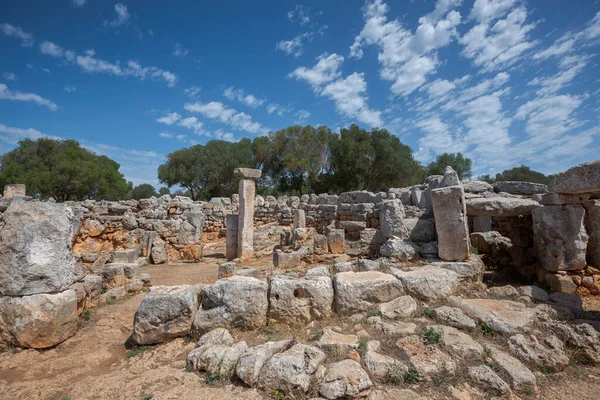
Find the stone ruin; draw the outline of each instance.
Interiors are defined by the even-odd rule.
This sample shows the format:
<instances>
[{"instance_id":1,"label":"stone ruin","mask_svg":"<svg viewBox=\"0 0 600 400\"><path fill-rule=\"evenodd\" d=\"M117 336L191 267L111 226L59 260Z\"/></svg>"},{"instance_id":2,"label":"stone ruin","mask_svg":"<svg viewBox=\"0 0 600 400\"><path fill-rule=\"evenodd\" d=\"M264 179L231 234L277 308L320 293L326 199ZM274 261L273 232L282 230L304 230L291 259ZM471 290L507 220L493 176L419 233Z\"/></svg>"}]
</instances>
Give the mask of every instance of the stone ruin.
<instances>
[{"instance_id":1,"label":"stone ruin","mask_svg":"<svg viewBox=\"0 0 600 400\"><path fill-rule=\"evenodd\" d=\"M455 399L461 391L480 399L487 393L537 393L535 369L550 372L562 371L574 356L600 364L600 316L582 308L581 296L600 295L600 160L576 166L556 176L549 186L525 182L499 182L461 181L449 166L442 176L429 176L425 184L375 194L366 191L273 198L254 195L258 170L236 169L240 195L198 203L181 196L117 202L91 201L63 204L35 201L25 197L24 188L9 187L0 201L0 341L13 346L43 348L58 344L76 333L78 315L89 305L100 304L149 287L134 317L131 341L137 345L162 344L179 337L191 337L199 341L187 358L188 369L223 379L235 377L248 386L298 399L313 393L327 399L377 396L379 385L400 381L434 381L438 375L457 375L459 366L466 367L465 379L473 386L450 387ZM151 287L148 276L140 273L139 264L201 259L203 245L224 237L228 262L219 265L219 279L212 284ZM236 338L236 331L261 330L280 324L297 327L309 341L283 338L252 346ZM533 285L487 287L481 283L486 266L513 270L552 288L551 294ZM241 261L273 252L273 266L264 270L236 268ZM476 332L501 335L499 340L486 343ZM401 395L422 398L404 388Z\"/></svg>"}]
</instances>

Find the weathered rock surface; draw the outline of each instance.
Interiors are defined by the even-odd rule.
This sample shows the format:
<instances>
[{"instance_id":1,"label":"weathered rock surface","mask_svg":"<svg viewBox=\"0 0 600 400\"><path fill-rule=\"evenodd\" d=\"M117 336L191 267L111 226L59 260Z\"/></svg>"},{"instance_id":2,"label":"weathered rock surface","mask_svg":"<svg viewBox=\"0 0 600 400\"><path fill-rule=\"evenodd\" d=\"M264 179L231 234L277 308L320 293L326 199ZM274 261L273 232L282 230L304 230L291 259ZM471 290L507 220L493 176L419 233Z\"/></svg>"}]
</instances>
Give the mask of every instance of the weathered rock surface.
<instances>
[{"instance_id":1,"label":"weathered rock surface","mask_svg":"<svg viewBox=\"0 0 600 400\"><path fill-rule=\"evenodd\" d=\"M257 384L260 372L264 365L273 355L281 352L289 348L292 343L290 340L283 340L281 341L270 341L265 343L248 349L240 358L236 368L236 374L243 382L252 387Z\"/></svg>"},{"instance_id":2,"label":"weathered rock surface","mask_svg":"<svg viewBox=\"0 0 600 400\"><path fill-rule=\"evenodd\" d=\"M367 373L362 368L359 363L353 360L346 359L342 361L328 365L326 373L319 386L319 393L327 399L352 398L364 397L372 385L372 383Z\"/></svg>"},{"instance_id":3,"label":"weathered rock surface","mask_svg":"<svg viewBox=\"0 0 600 400\"><path fill-rule=\"evenodd\" d=\"M491 368L485 365L481 365L477 366L469 367L468 372L468 377L475 383L481 386L486 390L494 391L500 393L504 393L509 392L510 388L507 383L502 380Z\"/></svg>"},{"instance_id":4,"label":"weathered rock surface","mask_svg":"<svg viewBox=\"0 0 600 400\"><path fill-rule=\"evenodd\" d=\"M56 294L37 294L20 297L0 297L0 341L16 346L40 349L51 347L57 345L75 334L77 329L77 295L75 290L67 290Z\"/></svg>"},{"instance_id":5,"label":"weathered rock surface","mask_svg":"<svg viewBox=\"0 0 600 400\"><path fill-rule=\"evenodd\" d=\"M564 351L562 342L556 336L549 336L544 338L540 341L537 336L542 335L538 333L537 335L532 334L527 336L520 334L515 335L510 337L508 343L510 350L522 360L528 363L535 365L541 369L545 369L549 372L558 372L563 370L569 363L569 359Z\"/></svg>"},{"instance_id":6,"label":"weathered rock surface","mask_svg":"<svg viewBox=\"0 0 600 400\"><path fill-rule=\"evenodd\" d=\"M387 321L378 316L372 316L367 319L367 324L371 326L376 330L390 336L405 336L410 335L415 333L417 329L417 325L411 322L395 321Z\"/></svg>"},{"instance_id":7,"label":"weathered rock surface","mask_svg":"<svg viewBox=\"0 0 600 400\"><path fill-rule=\"evenodd\" d=\"M480 299L466 299L450 296L447 301L451 306L459 308L469 316L481 322L489 325L493 330L504 333L513 333L529 327L535 320L536 310L514 301L506 300Z\"/></svg>"},{"instance_id":8,"label":"weathered rock surface","mask_svg":"<svg viewBox=\"0 0 600 400\"><path fill-rule=\"evenodd\" d=\"M433 310L433 314L436 320L447 325L458 328L465 329L474 329L476 325L475 321L464 314L462 310L458 308L446 306L442 306Z\"/></svg>"},{"instance_id":9,"label":"weathered rock surface","mask_svg":"<svg viewBox=\"0 0 600 400\"><path fill-rule=\"evenodd\" d=\"M0 230L0 296L21 296L41 293L58 292L66 289L73 281L75 269L75 262L72 252L72 240L74 232L75 219L72 209L62 204L32 201L13 202L13 201L2 215L5 224Z\"/></svg>"},{"instance_id":10,"label":"weathered rock surface","mask_svg":"<svg viewBox=\"0 0 600 400\"><path fill-rule=\"evenodd\" d=\"M566 193L592 193L600 191L600 160L590 162L581 164L571 168L566 171L556 175L553 180L548 186L548 190L551 192Z\"/></svg>"},{"instance_id":11,"label":"weathered rock surface","mask_svg":"<svg viewBox=\"0 0 600 400\"><path fill-rule=\"evenodd\" d=\"M530 196L536 194L542 194L547 192L547 186L543 184L521 181L500 181L493 184L494 191L498 193L499 192L504 192L512 194L521 195L525 195Z\"/></svg>"},{"instance_id":12,"label":"weathered rock surface","mask_svg":"<svg viewBox=\"0 0 600 400\"><path fill-rule=\"evenodd\" d=\"M527 199L517 198L491 197L493 198L474 198L466 200L466 208L468 216L507 216L530 215L534 209L541 207L541 205L536 201Z\"/></svg>"},{"instance_id":13,"label":"weathered rock surface","mask_svg":"<svg viewBox=\"0 0 600 400\"><path fill-rule=\"evenodd\" d=\"M489 192L493 191L493 186L490 184L484 181L462 181L463 188L466 193L476 193L476 194L485 192Z\"/></svg>"},{"instance_id":14,"label":"weathered rock surface","mask_svg":"<svg viewBox=\"0 0 600 400\"><path fill-rule=\"evenodd\" d=\"M404 294L402 283L392 275L376 271L369 271L365 272L345 272L336 274L333 281L335 293L335 309L337 313L345 315L368 310L375 307L377 304L390 301Z\"/></svg>"},{"instance_id":15,"label":"weathered rock surface","mask_svg":"<svg viewBox=\"0 0 600 400\"><path fill-rule=\"evenodd\" d=\"M586 256L588 264L599 270L600 268L600 200L594 200L583 203L586 212L585 217L585 225L587 233L589 237L587 249L587 256Z\"/></svg>"},{"instance_id":16,"label":"weathered rock surface","mask_svg":"<svg viewBox=\"0 0 600 400\"><path fill-rule=\"evenodd\" d=\"M437 240L437 235L435 225L432 220L426 219L408 218L403 220L403 221L408 233L408 240L417 243L425 243L432 242Z\"/></svg>"},{"instance_id":17,"label":"weathered rock surface","mask_svg":"<svg viewBox=\"0 0 600 400\"><path fill-rule=\"evenodd\" d=\"M276 277L272 279L269 293L270 309L269 308L270 318L280 321L292 322L308 322L314 319L321 319L325 318L331 314L334 296L332 281L329 276L306 276L298 280L287 277Z\"/></svg>"},{"instance_id":18,"label":"weathered rock surface","mask_svg":"<svg viewBox=\"0 0 600 400\"><path fill-rule=\"evenodd\" d=\"M399 372L404 373L408 371L408 367L398 360L394 358L372 350L367 350L363 360L366 371L375 379L386 381L388 379L388 375L391 368L396 368Z\"/></svg>"},{"instance_id":19,"label":"weathered rock surface","mask_svg":"<svg viewBox=\"0 0 600 400\"><path fill-rule=\"evenodd\" d=\"M411 242L406 240L394 239L389 239L381 246L380 251L380 255L384 257L388 257L393 258L398 261L404 262L412 260L418 255L419 251L419 247L415 244Z\"/></svg>"},{"instance_id":20,"label":"weathered rock surface","mask_svg":"<svg viewBox=\"0 0 600 400\"><path fill-rule=\"evenodd\" d=\"M337 332L330 328L325 328L321 336L316 344L318 347L327 352L332 352L335 354L344 354L353 349L357 349L359 338L355 335L348 335Z\"/></svg>"},{"instance_id":21,"label":"weathered rock surface","mask_svg":"<svg viewBox=\"0 0 600 400\"><path fill-rule=\"evenodd\" d=\"M408 237L408 234L403 222L405 215L404 207L400 199L393 200L385 200L381 203L380 210L380 226L381 232L384 238L396 237L400 239L404 239Z\"/></svg>"},{"instance_id":22,"label":"weathered rock surface","mask_svg":"<svg viewBox=\"0 0 600 400\"><path fill-rule=\"evenodd\" d=\"M268 305L267 292L268 286L266 282L255 278L236 275L232 277L220 280L213 284L202 288L202 305L195 315L192 327L192 332L195 336L199 336L217 327L241 327L247 329L254 329L265 325Z\"/></svg>"},{"instance_id":23,"label":"weathered rock surface","mask_svg":"<svg viewBox=\"0 0 600 400\"><path fill-rule=\"evenodd\" d=\"M458 286L459 278L455 272L434 266L427 265L422 267L416 267L405 271L394 268L390 268L390 272L401 281L406 292L420 300L441 299L452 295Z\"/></svg>"},{"instance_id":24,"label":"weathered rock surface","mask_svg":"<svg viewBox=\"0 0 600 400\"><path fill-rule=\"evenodd\" d=\"M138 344L142 345L163 343L175 338L189 335L194 316L198 309L201 286L179 285L181 286L160 286L151 288L150 292L143 299L134 316L132 339Z\"/></svg>"},{"instance_id":25,"label":"weathered rock surface","mask_svg":"<svg viewBox=\"0 0 600 400\"><path fill-rule=\"evenodd\" d=\"M451 186L446 188L435 189L431 191L432 201L436 227L438 238L438 253L440 258L447 261L461 261L467 259L470 251L469 234L467 224L467 214L465 211L465 203L464 192L461 186Z\"/></svg>"},{"instance_id":26,"label":"weathered rock surface","mask_svg":"<svg viewBox=\"0 0 600 400\"><path fill-rule=\"evenodd\" d=\"M584 224L585 209L579 203L561 206L547 206L534 210L533 215L534 247L537 256L544 268L549 271L572 270L582 270L586 264L586 254L588 239Z\"/></svg>"},{"instance_id":27,"label":"weathered rock surface","mask_svg":"<svg viewBox=\"0 0 600 400\"><path fill-rule=\"evenodd\" d=\"M410 362L417 370L420 376L425 379L430 380L436 376L443 374L454 375L457 366L450 356L440 350L437 346L424 344L420 337L415 335L405 337L401 338L396 342L396 346L405 352Z\"/></svg>"},{"instance_id":28,"label":"weathered rock surface","mask_svg":"<svg viewBox=\"0 0 600 400\"><path fill-rule=\"evenodd\" d=\"M520 390L535 389L536 385L536 377L528 368L517 359L504 352L494 347L489 347L489 352L493 361L504 370L509 377L511 386L513 389Z\"/></svg>"},{"instance_id":29,"label":"weathered rock surface","mask_svg":"<svg viewBox=\"0 0 600 400\"><path fill-rule=\"evenodd\" d=\"M437 332L441 332L442 334L441 346L451 355L459 359L466 358L473 358L477 359L482 357L484 353L483 345L482 346L474 340L467 334L464 333L453 327L441 325L433 325L429 328L433 328Z\"/></svg>"},{"instance_id":30,"label":"weathered rock surface","mask_svg":"<svg viewBox=\"0 0 600 400\"><path fill-rule=\"evenodd\" d=\"M286 351L276 354L270 358L263 368L259 378L258 386L270 392L273 390L282 390L286 395L303 394L307 392L311 384L311 377L326 358L326 354L318 348L301 344L296 344Z\"/></svg>"},{"instance_id":31,"label":"weathered rock surface","mask_svg":"<svg viewBox=\"0 0 600 400\"><path fill-rule=\"evenodd\" d=\"M401 296L389 302L381 303L378 308L382 316L388 319L403 319L411 317L416 311L418 306L416 301L410 296L406 295L407 296Z\"/></svg>"}]
</instances>

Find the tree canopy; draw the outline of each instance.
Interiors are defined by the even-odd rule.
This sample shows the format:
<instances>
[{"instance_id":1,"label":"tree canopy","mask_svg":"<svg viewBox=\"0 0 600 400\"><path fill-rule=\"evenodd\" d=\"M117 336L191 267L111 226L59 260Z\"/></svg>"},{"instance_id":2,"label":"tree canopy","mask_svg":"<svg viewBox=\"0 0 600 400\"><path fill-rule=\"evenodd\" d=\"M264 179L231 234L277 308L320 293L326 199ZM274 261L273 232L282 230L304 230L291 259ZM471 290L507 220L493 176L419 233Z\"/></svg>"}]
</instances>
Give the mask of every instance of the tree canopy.
<instances>
[{"instance_id":1,"label":"tree canopy","mask_svg":"<svg viewBox=\"0 0 600 400\"><path fill-rule=\"evenodd\" d=\"M493 183L497 181L522 181L546 184L550 183L553 179L553 175L544 175L543 173L532 170L528 166L522 165L521 166L506 170L496 174L494 178L489 175L484 175L479 178L489 183Z\"/></svg>"},{"instance_id":2,"label":"tree canopy","mask_svg":"<svg viewBox=\"0 0 600 400\"><path fill-rule=\"evenodd\" d=\"M125 198L131 189L131 183L127 182L119 171L119 164L105 156L99 156L88 150L81 147L77 141L71 140L59 140L48 138L40 138L34 141L29 139L21 140L15 149L0 156L0 186L12 183L26 183L28 194L36 197L45 198L51 197L60 202L71 200L94 199L101 199L114 200Z\"/></svg>"},{"instance_id":3,"label":"tree canopy","mask_svg":"<svg viewBox=\"0 0 600 400\"><path fill-rule=\"evenodd\" d=\"M152 185L145 183L134 187L131 193L131 198L136 200L145 199L149 198L153 196L157 196L155 189Z\"/></svg>"},{"instance_id":4,"label":"tree canopy","mask_svg":"<svg viewBox=\"0 0 600 400\"><path fill-rule=\"evenodd\" d=\"M472 159L463 156L460 152L458 153L444 153L437 156L435 161L431 162L427 167L427 175L443 175L446 166L451 166L457 173L460 179L470 179L472 176L471 166L472 168Z\"/></svg>"}]
</instances>

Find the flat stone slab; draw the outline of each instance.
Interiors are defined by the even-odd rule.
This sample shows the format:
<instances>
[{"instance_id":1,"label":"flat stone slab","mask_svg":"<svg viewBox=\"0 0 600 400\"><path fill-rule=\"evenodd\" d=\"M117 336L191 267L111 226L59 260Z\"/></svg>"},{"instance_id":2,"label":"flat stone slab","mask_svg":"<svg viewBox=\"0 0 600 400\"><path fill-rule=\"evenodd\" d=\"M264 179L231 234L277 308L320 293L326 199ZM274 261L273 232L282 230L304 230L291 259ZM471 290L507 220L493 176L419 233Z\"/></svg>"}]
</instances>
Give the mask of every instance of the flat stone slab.
<instances>
[{"instance_id":1,"label":"flat stone slab","mask_svg":"<svg viewBox=\"0 0 600 400\"><path fill-rule=\"evenodd\" d=\"M466 200L467 216L508 216L531 215L532 211L541 205L536 201L528 199L516 198L493 197L491 198L474 198Z\"/></svg>"},{"instance_id":2,"label":"flat stone slab","mask_svg":"<svg viewBox=\"0 0 600 400\"><path fill-rule=\"evenodd\" d=\"M234 177L237 179L244 179L255 180L259 179L262 175L262 171L257 169L245 168L237 168L235 169L234 170Z\"/></svg>"},{"instance_id":3,"label":"flat stone slab","mask_svg":"<svg viewBox=\"0 0 600 400\"><path fill-rule=\"evenodd\" d=\"M453 294L458 285L459 277L454 271L429 265L421 267L413 268L409 270L405 271L394 268L389 269L391 273L402 282L407 293L421 300L425 300L445 298Z\"/></svg>"},{"instance_id":4,"label":"flat stone slab","mask_svg":"<svg viewBox=\"0 0 600 400\"><path fill-rule=\"evenodd\" d=\"M564 193L585 193L600 192L600 160L596 160L591 162L580 164L571 168L566 171L556 175L553 180L548 186L548 190L551 192Z\"/></svg>"},{"instance_id":5,"label":"flat stone slab","mask_svg":"<svg viewBox=\"0 0 600 400\"><path fill-rule=\"evenodd\" d=\"M512 194L523 195L530 195L546 193L547 191L547 185L537 183L520 181L502 181L494 183L493 187L495 192L504 192Z\"/></svg>"},{"instance_id":6,"label":"flat stone slab","mask_svg":"<svg viewBox=\"0 0 600 400\"><path fill-rule=\"evenodd\" d=\"M536 311L534 308L530 308L521 303L508 300L478 299L464 299L453 296L448 298L448 302L451 306L459 308L469 316L481 322L489 325L493 330L504 333L513 333L524 329L532 325L535 319Z\"/></svg>"}]
</instances>

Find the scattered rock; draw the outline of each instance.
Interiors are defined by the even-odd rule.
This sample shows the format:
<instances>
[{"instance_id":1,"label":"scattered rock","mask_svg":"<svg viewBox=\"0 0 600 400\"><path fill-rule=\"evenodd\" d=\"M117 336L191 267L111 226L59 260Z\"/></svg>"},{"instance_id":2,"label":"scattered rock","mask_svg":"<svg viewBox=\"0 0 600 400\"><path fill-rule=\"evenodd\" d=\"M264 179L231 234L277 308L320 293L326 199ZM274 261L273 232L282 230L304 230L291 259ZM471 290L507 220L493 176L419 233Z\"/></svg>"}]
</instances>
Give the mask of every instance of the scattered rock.
<instances>
[{"instance_id":1,"label":"scattered rock","mask_svg":"<svg viewBox=\"0 0 600 400\"><path fill-rule=\"evenodd\" d=\"M378 308L382 316L388 319L402 319L411 317L415 313L417 309L417 303L411 296L405 295L407 296L401 296L389 302L381 303Z\"/></svg>"},{"instance_id":2,"label":"scattered rock","mask_svg":"<svg viewBox=\"0 0 600 400\"><path fill-rule=\"evenodd\" d=\"M558 372L563 370L569 363L569 359L563 350L563 343L555 336L550 336L546 337L540 342L535 334L525 336L520 333L509 338L508 344L510 350L522 360L528 363L535 365L543 372Z\"/></svg>"},{"instance_id":3,"label":"scattered rock","mask_svg":"<svg viewBox=\"0 0 600 400\"><path fill-rule=\"evenodd\" d=\"M300 279L293 279L286 277L275 277L271 279L269 297L270 305L269 312L270 318L277 320L288 322L308 322L314 319L322 319L327 317L331 314L334 295L331 277L327 276L306 276Z\"/></svg>"},{"instance_id":4,"label":"scattered rock","mask_svg":"<svg viewBox=\"0 0 600 400\"><path fill-rule=\"evenodd\" d=\"M513 333L525 329L533 324L537 310L528 307L520 303L508 300L476 299L462 299L451 295L448 299L448 303L453 306L459 308L469 316L478 320L482 323L488 324L493 330L504 333Z\"/></svg>"},{"instance_id":5,"label":"scattered rock","mask_svg":"<svg viewBox=\"0 0 600 400\"><path fill-rule=\"evenodd\" d=\"M396 342L396 346L405 352L410 362L416 369L420 377L429 380L441 374L445 374L454 375L457 366L450 356L440 350L436 345L425 345L419 336L413 335L401 338Z\"/></svg>"},{"instance_id":6,"label":"scattered rock","mask_svg":"<svg viewBox=\"0 0 600 400\"><path fill-rule=\"evenodd\" d=\"M475 321L464 314L462 310L458 308L446 306L442 306L433 310L433 314L436 320L447 325L458 328L467 329L474 329L476 325Z\"/></svg>"},{"instance_id":7,"label":"scattered rock","mask_svg":"<svg viewBox=\"0 0 600 400\"><path fill-rule=\"evenodd\" d=\"M343 272L335 275L333 282L335 293L335 308L336 312L342 315L347 315L372 309L378 304L390 301L404 294L402 283L392 275L387 274L375 271L368 271L366 272Z\"/></svg>"},{"instance_id":8,"label":"scattered rock","mask_svg":"<svg viewBox=\"0 0 600 400\"><path fill-rule=\"evenodd\" d=\"M327 399L350 398L356 398L365 396L367 392L373 385L368 375L356 361L347 359L327 366L327 371L319 386L319 393Z\"/></svg>"},{"instance_id":9,"label":"scattered rock","mask_svg":"<svg viewBox=\"0 0 600 400\"><path fill-rule=\"evenodd\" d=\"M421 300L428 301L426 300L445 298L453 294L458 286L458 276L455 272L445 269L430 265L413 268L405 271L394 268L389 269L391 273L402 282L407 293Z\"/></svg>"},{"instance_id":10,"label":"scattered rock","mask_svg":"<svg viewBox=\"0 0 600 400\"><path fill-rule=\"evenodd\" d=\"M518 390L525 391L532 388L535 392L536 384L536 376L523 364L520 361L504 352L494 347L489 347L489 352L493 362L509 375L511 385L513 389Z\"/></svg>"},{"instance_id":11,"label":"scattered rock","mask_svg":"<svg viewBox=\"0 0 600 400\"><path fill-rule=\"evenodd\" d=\"M273 355L283 351L290 347L293 341L287 340L281 341L270 341L265 343L248 349L240 358L236 368L236 374L243 382L252 387L256 385L258 381L260 372L264 365Z\"/></svg>"},{"instance_id":12,"label":"scattered rock","mask_svg":"<svg viewBox=\"0 0 600 400\"><path fill-rule=\"evenodd\" d=\"M485 365L481 365L468 368L468 375L471 380L475 383L481 386L486 390L491 390L500 393L507 393L510 389L509 385L505 382L489 367Z\"/></svg>"}]
</instances>

